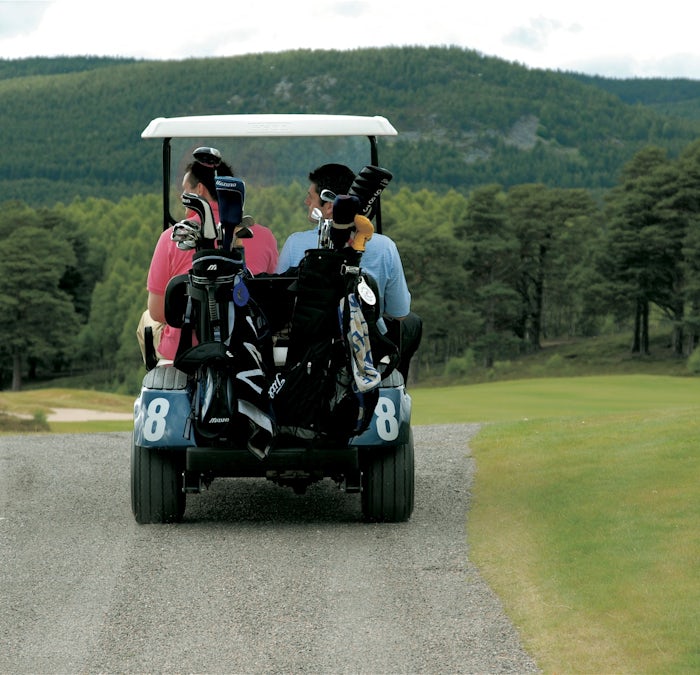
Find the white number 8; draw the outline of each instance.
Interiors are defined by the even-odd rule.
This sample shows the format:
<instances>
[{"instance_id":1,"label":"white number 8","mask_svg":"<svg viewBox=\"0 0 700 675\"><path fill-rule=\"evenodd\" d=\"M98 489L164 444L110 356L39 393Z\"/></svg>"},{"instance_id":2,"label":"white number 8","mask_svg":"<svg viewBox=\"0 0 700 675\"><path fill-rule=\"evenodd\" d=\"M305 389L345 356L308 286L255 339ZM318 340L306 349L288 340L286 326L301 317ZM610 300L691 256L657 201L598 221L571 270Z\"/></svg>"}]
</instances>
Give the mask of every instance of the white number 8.
<instances>
[{"instance_id":1,"label":"white number 8","mask_svg":"<svg viewBox=\"0 0 700 675\"><path fill-rule=\"evenodd\" d=\"M385 441L391 441L397 439L399 432L399 427L396 412L396 408L393 401L387 397L380 397L375 408L375 413L377 417L376 429L379 437Z\"/></svg>"},{"instance_id":2,"label":"white number 8","mask_svg":"<svg viewBox=\"0 0 700 675\"><path fill-rule=\"evenodd\" d=\"M158 441L164 436L166 427L166 417L170 406L169 401L165 398L160 397L153 400L148 404L146 421L143 429L144 438L149 441Z\"/></svg>"}]
</instances>

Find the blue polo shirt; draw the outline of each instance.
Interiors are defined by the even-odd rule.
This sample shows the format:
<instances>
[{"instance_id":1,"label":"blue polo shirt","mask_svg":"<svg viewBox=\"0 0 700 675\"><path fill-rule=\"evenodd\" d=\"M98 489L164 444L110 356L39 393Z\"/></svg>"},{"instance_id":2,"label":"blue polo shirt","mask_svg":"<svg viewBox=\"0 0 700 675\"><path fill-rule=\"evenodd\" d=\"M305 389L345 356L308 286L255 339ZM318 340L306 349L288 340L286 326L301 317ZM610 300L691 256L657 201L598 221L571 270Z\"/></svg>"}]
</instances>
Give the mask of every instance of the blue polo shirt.
<instances>
[{"instance_id":1,"label":"blue polo shirt","mask_svg":"<svg viewBox=\"0 0 700 675\"><path fill-rule=\"evenodd\" d=\"M411 295L408 289L399 252L394 242L387 236L375 233L367 243L360 262L361 268L374 278L379 290L382 313L392 317L399 318L406 316L410 310ZM277 273L282 273L291 267L298 266L305 254L306 250L318 248L318 228L293 233L287 239L280 254L276 270Z\"/></svg>"}]
</instances>

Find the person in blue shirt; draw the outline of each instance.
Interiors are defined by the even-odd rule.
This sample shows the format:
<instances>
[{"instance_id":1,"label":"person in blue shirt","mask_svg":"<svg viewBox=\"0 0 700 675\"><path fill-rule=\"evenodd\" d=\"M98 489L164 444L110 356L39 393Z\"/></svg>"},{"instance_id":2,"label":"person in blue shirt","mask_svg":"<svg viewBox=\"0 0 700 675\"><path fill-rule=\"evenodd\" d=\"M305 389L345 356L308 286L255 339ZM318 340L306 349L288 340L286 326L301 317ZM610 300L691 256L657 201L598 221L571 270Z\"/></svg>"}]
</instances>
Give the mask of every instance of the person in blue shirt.
<instances>
[{"instance_id":1,"label":"person in blue shirt","mask_svg":"<svg viewBox=\"0 0 700 675\"><path fill-rule=\"evenodd\" d=\"M388 335L400 343L400 360L398 368L407 382L410 361L420 343L422 332L422 321L419 316L410 310L411 298L398 249L392 239L385 235L374 233L367 243L361 259L361 268L376 280L380 298L380 307ZM318 219L312 216L314 209L320 209L323 219L331 219L333 212L333 200L328 201L321 198L322 191L327 190L334 195L346 195L355 179L355 173L346 165L330 163L322 165L309 173L309 187L304 203L307 208L309 221L314 224L313 228L291 234L284 244L279 257L276 272L282 273L299 265L307 250L319 247Z\"/></svg>"}]
</instances>

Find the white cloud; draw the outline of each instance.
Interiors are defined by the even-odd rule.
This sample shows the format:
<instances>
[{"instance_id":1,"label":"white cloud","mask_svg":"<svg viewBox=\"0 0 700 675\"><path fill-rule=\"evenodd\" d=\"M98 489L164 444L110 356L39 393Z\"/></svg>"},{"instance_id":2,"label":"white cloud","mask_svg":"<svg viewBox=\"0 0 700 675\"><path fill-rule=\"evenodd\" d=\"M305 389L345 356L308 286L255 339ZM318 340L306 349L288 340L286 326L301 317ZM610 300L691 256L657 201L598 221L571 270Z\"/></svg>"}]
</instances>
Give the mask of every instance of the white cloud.
<instances>
[{"instance_id":1,"label":"white cloud","mask_svg":"<svg viewBox=\"0 0 700 675\"><path fill-rule=\"evenodd\" d=\"M91 0L14 1L0 0L0 55L6 59L38 55L105 55L157 59L178 59L202 56L220 56L297 49L348 49L371 46L408 45L457 45L533 67L586 72L614 76L678 76L700 78L700 43L696 36L700 7L682 0L668 0L662 5L628 5L607 0L592 0L574 5L552 0L497 0L477 6L446 0L419 1L415 0L302 0L281 3L277 0L253 0L245 4L208 0L124 0L104 3Z\"/></svg>"},{"instance_id":2,"label":"white cloud","mask_svg":"<svg viewBox=\"0 0 700 675\"><path fill-rule=\"evenodd\" d=\"M48 8L51 2L38 0L0 0L0 41L6 36L28 35L38 27L44 13Z\"/></svg>"},{"instance_id":3,"label":"white cloud","mask_svg":"<svg viewBox=\"0 0 700 675\"><path fill-rule=\"evenodd\" d=\"M540 16L529 21L528 25L519 26L514 29L504 37L504 43L511 45L517 48L532 49L536 51L544 51L550 43L552 35L563 30L570 30L563 27L560 22L552 19L548 19Z\"/></svg>"}]
</instances>

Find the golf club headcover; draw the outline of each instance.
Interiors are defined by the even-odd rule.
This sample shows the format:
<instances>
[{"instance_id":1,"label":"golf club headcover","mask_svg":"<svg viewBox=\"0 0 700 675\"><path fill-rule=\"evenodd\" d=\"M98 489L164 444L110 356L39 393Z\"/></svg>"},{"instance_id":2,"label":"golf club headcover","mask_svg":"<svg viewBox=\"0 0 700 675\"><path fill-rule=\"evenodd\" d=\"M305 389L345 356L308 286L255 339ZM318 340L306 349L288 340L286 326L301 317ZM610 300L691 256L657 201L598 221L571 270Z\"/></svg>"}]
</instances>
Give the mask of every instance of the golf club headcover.
<instances>
[{"instance_id":1,"label":"golf club headcover","mask_svg":"<svg viewBox=\"0 0 700 675\"><path fill-rule=\"evenodd\" d=\"M219 208L219 216L223 238L223 248L229 251L234 239L234 229L240 225L243 217L243 210L245 199L245 184L241 179L230 176L217 176L215 183Z\"/></svg>"},{"instance_id":2,"label":"golf club headcover","mask_svg":"<svg viewBox=\"0 0 700 675\"><path fill-rule=\"evenodd\" d=\"M338 195L335 199L333 203L332 219L334 228L346 229L354 225L354 217L361 211L361 204L358 196L348 195Z\"/></svg>"},{"instance_id":3,"label":"golf club headcover","mask_svg":"<svg viewBox=\"0 0 700 675\"><path fill-rule=\"evenodd\" d=\"M334 249L339 249L345 247L348 243L350 235L350 231L354 226L354 218L359 212L361 206L358 197L347 195L339 195L334 198L332 216L332 225L330 233L330 239Z\"/></svg>"},{"instance_id":4,"label":"golf club headcover","mask_svg":"<svg viewBox=\"0 0 700 675\"><path fill-rule=\"evenodd\" d=\"M217 235L216 232L216 227L211 206L207 200L194 193L186 193L181 194L181 202L184 206L197 214L201 224L201 237L208 240L215 240Z\"/></svg>"},{"instance_id":5,"label":"golf club headcover","mask_svg":"<svg viewBox=\"0 0 700 675\"><path fill-rule=\"evenodd\" d=\"M347 194L357 196L361 204L361 214L372 219L376 210L376 203L381 193L386 187L394 175L387 170L373 165L367 165L358 173Z\"/></svg>"},{"instance_id":6,"label":"golf club headcover","mask_svg":"<svg viewBox=\"0 0 700 675\"><path fill-rule=\"evenodd\" d=\"M365 215L359 214L354 217L354 223L356 231L351 246L356 251L364 252L366 244L371 238L374 231L374 227L369 219Z\"/></svg>"}]
</instances>

